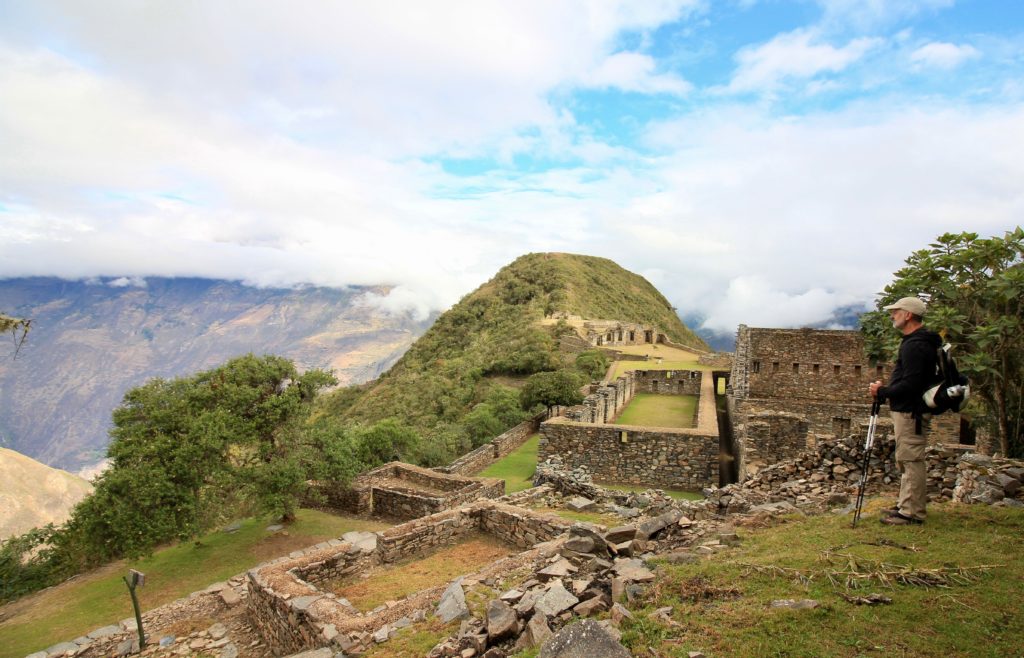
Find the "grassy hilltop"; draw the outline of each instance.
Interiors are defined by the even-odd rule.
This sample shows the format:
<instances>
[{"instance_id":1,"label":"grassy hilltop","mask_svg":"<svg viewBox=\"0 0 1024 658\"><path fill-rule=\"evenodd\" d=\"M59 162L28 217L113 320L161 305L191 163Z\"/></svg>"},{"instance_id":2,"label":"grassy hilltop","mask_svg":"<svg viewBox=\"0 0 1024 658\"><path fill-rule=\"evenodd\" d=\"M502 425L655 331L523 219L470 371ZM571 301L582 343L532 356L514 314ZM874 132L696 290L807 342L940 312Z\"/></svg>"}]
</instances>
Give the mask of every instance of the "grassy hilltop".
<instances>
[{"instance_id":1,"label":"grassy hilltop","mask_svg":"<svg viewBox=\"0 0 1024 658\"><path fill-rule=\"evenodd\" d=\"M500 406L500 400L509 400L511 388L531 374L572 365L571 358L559 353L557 335L568 327L555 325L543 326L540 321L558 311L593 319L611 319L655 325L677 343L707 350L705 343L683 324L667 300L645 279L604 258L556 253L523 255L439 317L433 325L386 374L364 386L345 388L325 397L321 406L326 414L367 424L394 417L401 419L440 449L458 453L463 419L480 402Z\"/></svg>"}]
</instances>

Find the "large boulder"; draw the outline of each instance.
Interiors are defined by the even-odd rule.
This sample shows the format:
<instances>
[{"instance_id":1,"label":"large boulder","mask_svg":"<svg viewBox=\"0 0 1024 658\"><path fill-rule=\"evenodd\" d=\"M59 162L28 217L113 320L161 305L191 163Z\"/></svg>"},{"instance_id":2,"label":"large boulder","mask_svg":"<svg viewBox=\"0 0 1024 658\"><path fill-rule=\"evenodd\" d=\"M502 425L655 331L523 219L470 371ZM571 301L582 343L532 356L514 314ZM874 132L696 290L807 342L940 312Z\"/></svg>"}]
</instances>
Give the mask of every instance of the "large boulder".
<instances>
[{"instance_id":1,"label":"large boulder","mask_svg":"<svg viewBox=\"0 0 1024 658\"><path fill-rule=\"evenodd\" d=\"M496 644L517 634L519 630L516 612L507 604L496 599L489 602L486 613L486 625L489 644Z\"/></svg>"},{"instance_id":2,"label":"large boulder","mask_svg":"<svg viewBox=\"0 0 1024 658\"><path fill-rule=\"evenodd\" d=\"M465 596L460 579L452 583L446 590L442 596L436 612L437 616L441 618L444 623L448 623L456 619L462 619L470 616L470 611L466 602Z\"/></svg>"},{"instance_id":3,"label":"large boulder","mask_svg":"<svg viewBox=\"0 0 1024 658\"><path fill-rule=\"evenodd\" d=\"M571 608L579 603L579 599L566 590L564 586L560 580L555 580L548 590L535 605L535 610L549 617L554 617L562 612Z\"/></svg>"},{"instance_id":4,"label":"large boulder","mask_svg":"<svg viewBox=\"0 0 1024 658\"><path fill-rule=\"evenodd\" d=\"M539 654L539 658L631 658L629 651L598 623L591 620L585 620L580 622L566 626L544 643Z\"/></svg>"}]
</instances>

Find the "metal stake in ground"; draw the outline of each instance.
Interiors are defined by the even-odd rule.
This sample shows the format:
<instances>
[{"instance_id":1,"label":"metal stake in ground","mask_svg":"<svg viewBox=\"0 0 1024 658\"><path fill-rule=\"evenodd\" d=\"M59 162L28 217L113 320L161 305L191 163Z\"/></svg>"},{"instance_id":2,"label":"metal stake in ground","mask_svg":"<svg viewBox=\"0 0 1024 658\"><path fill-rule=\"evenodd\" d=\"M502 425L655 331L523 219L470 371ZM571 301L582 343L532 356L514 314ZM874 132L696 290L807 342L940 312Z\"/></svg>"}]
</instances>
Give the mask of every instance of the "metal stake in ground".
<instances>
[{"instance_id":1,"label":"metal stake in ground","mask_svg":"<svg viewBox=\"0 0 1024 658\"><path fill-rule=\"evenodd\" d=\"M852 526L854 529L860 518L868 476L869 463L874 440L874 436L880 409L881 401L876 397L872 405L864 451L864 455Z\"/></svg>"},{"instance_id":2,"label":"metal stake in ground","mask_svg":"<svg viewBox=\"0 0 1024 658\"><path fill-rule=\"evenodd\" d=\"M140 652L146 647L146 640L144 632L139 603L135 592L136 588L144 585L146 575L133 569L129 571L129 577L122 577L129 590L133 605L137 626L139 638L139 650Z\"/></svg>"}]
</instances>

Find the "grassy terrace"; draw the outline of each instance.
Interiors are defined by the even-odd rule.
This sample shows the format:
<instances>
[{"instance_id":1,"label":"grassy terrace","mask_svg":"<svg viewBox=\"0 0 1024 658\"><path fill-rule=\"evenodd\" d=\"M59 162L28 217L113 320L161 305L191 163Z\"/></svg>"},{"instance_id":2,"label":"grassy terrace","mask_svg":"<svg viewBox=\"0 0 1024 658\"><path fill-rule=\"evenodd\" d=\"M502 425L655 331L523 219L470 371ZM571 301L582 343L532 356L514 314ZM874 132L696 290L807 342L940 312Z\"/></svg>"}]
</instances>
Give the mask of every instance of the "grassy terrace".
<instances>
[{"instance_id":1,"label":"grassy terrace","mask_svg":"<svg viewBox=\"0 0 1024 658\"><path fill-rule=\"evenodd\" d=\"M540 435L538 434L528 439L523 445L504 458L496 462L477 475L479 476L505 479L505 493L509 494L532 487L532 480L536 467Z\"/></svg>"},{"instance_id":2,"label":"grassy terrace","mask_svg":"<svg viewBox=\"0 0 1024 658\"><path fill-rule=\"evenodd\" d=\"M442 547L426 555L408 558L395 565L380 566L340 582L331 583L324 587L346 598L360 611L368 612L390 600L398 600L425 589L446 583L461 575L475 572L520 550L483 533L475 533L460 540L456 545Z\"/></svg>"},{"instance_id":3,"label":"grassy terrace","mask_svg":"<svg viewBox=\"0 0 1024 658\"><path fill-rule=\"evenodd\" d=\"M645 393L637 393L614 422L620 425L632 425L652 427L677 428L694 428L698 396L686 395L665 395Z\"/></svg>"},{"instance_id":4,"label":"grassy terrace","mask_svg":"<svg viewBox=\"0 0 1024 658\"><path fill-rule=\"evenodd\" d=\"M130 567L147 574L146 585L138 590L141 606L146 610L168 603L216 582L225 580L263 562L354 530L378 531L387 528L387 524L350 517L335 516L312 510L299 510L297 521L287 527L287 532L269 533L264 529L273 521L266 519L246 519L235 533L212 532L195 542L184 543L158 550L151 557L136 561L118 561L43 591L25 597L0 608L0 658L19 658L62 641L74 639L104 625L114 624L133 615L130 599L122 579Z\"/></svg>"},{"instance_id":5,"label":"grassy terrace","mask_svg":"<svg viewBox=\"0 0 1024 658\"><path fill-rule=\"evenodd\" d=\"M632 346L616 346L611 348L626 354L648 356L650 360L644 361L618 361L614 363L613 379L631 370L688 370L711 371L712 367L698 363L698 353L662 345L645 344Z\"/></svg>"},{"instance_id":6,"label":"grassy terrace","mask_svg":"<svg viewBox=\"0 0 1024 658\"><path fill-rule=\"evenodd\" d=\"M849 515L787 518L777 527L739 530L742 545L693 564L660 566L658 579L644 602L632 607L635 621L625 624L623 641L635 656L645 655L682 656L697 649L711 656L760 657L965 656L1004 657L1021 655L1024 616L1019 597L1024 585L1024 510L948 504L929 505L929 518L924 526L894 528L878 524L878 512L894 500L872 500L863 523L851 530ZM771 602L783 599L812 599L821 603L816 609L790 610L771 607ZM648 619L648 613L662 606L671 606L674 625ZM890 604L860 605L853 599L875 593L891 598Z\"/></svg>"}]
</instances>

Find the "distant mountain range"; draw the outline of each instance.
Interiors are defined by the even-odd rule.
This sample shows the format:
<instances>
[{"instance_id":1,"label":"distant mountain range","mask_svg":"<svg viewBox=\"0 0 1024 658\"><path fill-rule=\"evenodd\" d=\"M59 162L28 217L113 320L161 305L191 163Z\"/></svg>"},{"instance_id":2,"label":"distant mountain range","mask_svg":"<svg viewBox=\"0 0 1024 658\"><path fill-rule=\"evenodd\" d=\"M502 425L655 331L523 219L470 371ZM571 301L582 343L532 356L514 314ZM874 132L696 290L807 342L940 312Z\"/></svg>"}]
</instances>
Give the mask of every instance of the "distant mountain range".
<instances>
[{"instance_id":1,"label":"distant mountain range","mask_svg":"<svg viewBox=\"0 0 1024 658\"><path fill-rule=\"evenodd\" d=\"M104 457L111 414L127 390L153 377L169 378L213 367L241 353L274 354L290 358L302 369L313 367L332 369L342 384L357 384L374 378L390 367L434 320L416 321L409 317L391 315L363 302L367 293L387 294L387 287L264 289L221 280L152 277L143 281L107 278L86 282L44 278L0 279L0 312L32 320L31 332L16 359L0 346L0 444L49 465L73 471L96 464Z\"/></svg>"}]
</instances>

